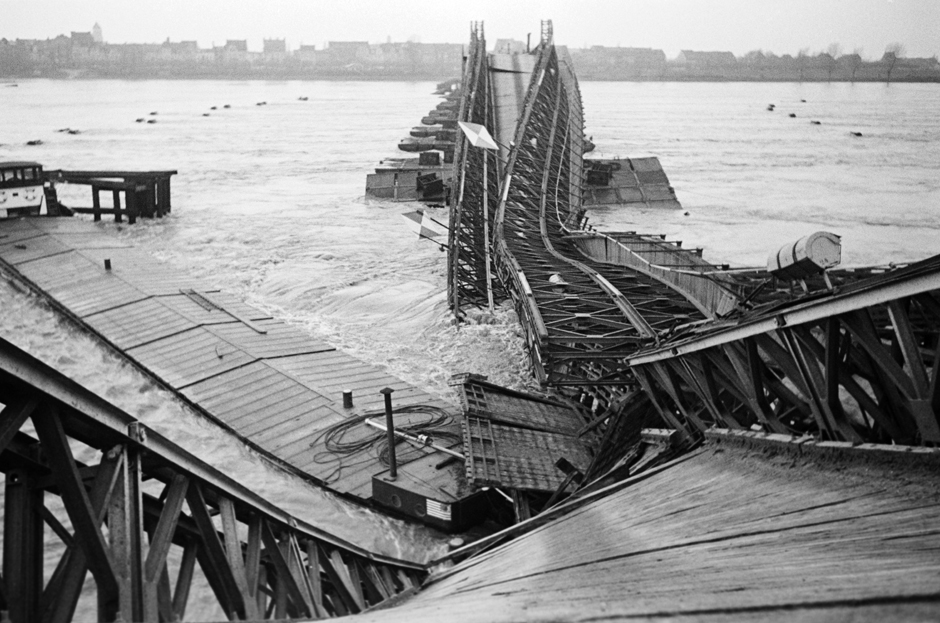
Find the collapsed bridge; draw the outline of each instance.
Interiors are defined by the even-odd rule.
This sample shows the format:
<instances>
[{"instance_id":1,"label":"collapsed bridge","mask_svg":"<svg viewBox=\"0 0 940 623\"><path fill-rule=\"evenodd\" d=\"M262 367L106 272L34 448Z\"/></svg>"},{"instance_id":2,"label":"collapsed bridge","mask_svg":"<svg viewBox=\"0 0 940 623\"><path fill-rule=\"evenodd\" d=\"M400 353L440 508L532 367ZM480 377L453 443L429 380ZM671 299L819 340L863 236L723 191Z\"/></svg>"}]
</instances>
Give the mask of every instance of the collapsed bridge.
<instances>
[{"instance_id":1,"label":"collapsed bridge","mask_svg":"<svg viewBox=\"0 0 940 623\"><path fill-rule=\"evenodd\" d=\"M940 324L940 257L893 269L832 270L803 276L801 291L766 271L735 271L707 263L698 254L638 234L603 234L586 225L585 211L597 197L595 176L606 164L584 159L583 112L576 78L565 50L553 44L551 22L545 22L537 49L487 53L482 24L473 29L459 120L491 127L500 150L477 149L458 136L449 261L449 301L455 313L505 300L511 301L522 325L532 371L542 386L575 395L589 393L601 407L595 427L606 432L600 455L622 442L616 433L624 419L652 422L676 430L692 445L711 427L811 436L836 441L929 445L940 443L938 368ZM664 175L645 186L641 170L631 191L655 197L648 189L665 180ZM614 168L639 169L627 160ZM615 184L608 172L603 184Z\"/></svg>"}]
</instances>

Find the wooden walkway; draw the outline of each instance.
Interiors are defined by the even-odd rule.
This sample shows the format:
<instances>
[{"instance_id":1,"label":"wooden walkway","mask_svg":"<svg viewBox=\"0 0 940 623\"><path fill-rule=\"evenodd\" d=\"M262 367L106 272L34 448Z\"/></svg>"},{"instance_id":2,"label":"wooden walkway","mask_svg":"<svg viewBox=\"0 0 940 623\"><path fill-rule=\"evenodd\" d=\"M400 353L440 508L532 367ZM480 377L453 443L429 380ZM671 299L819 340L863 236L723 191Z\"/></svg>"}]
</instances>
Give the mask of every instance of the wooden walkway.
<instances>
[{"instance_id":1,"label":"wooden walkway","mask_svg":"<svg viewBox=\"0 0 940 623\"><path fill-rule=\"evenodd\" d=\"M393 406L430 405L455 413L455 407L394 377L382 370L315 340L297 328L277 320L212 287L172 269L147 254L120 241L92 223L74 218L0 220L0 258L59 306L203 412L266 455L339 492L365 499L371 497L371 476L384 470L373 451L324 461L324 443L312 444L327 428L349 418L383 410L384 398L378 391L386 386L394 389ZM353 390L355 409L342 408L342 391ZM375 433L361 424L348 435L345 441Z\"/></svg>"},{"instance_id":2,"label":"wooden walkway","mask_svg":"<svg viewBox=\"0 0 940 623\"><path fill-rule=\"evenodd\" d=\"M418 623L444 620L468 622L655 620L704 621L869 621L938 620L940 614L940 480L937 475L940 451L921 448L903 452L886 445L879 451L843 443L820 444L816 458L793 442L791 452L775 448L743 448L727 437L724 441L710 440L703 450L580 507L497 548L450 568L400 607L359 616L357 620ZM883 454L917 455L917 460L883 460ZM881 457L850 458L867 452Z\"/></svg>"}]
</instances>

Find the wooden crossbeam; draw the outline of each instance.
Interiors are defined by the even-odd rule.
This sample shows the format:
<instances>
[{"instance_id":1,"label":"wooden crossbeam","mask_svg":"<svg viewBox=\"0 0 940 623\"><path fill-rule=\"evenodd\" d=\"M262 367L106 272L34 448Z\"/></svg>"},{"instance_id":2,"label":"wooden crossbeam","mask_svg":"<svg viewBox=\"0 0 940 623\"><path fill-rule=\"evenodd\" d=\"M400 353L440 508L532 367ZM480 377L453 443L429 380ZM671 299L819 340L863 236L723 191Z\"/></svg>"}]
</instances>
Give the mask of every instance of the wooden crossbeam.
<instances>
[{"instance_id":1,"label":"wooden crossbeam","mask_svg":"<svg viewBox=\"0 0 940 623\"><path fill-rule=\"evenodd\" d=\"M234 504L229 498L223 496L218 499L219 507L222 520L226 559L230 568L245 605L246 617L250 619L255 619L259 617L255 595L257 585L251 586L248 581L245 562L243 556L242 545L238 535L238 528Z\"/></svg>"},{"instance_id":2,"label":"wooden crossbeam","mask_svg":"<svg viewBox=\"0 0 940 623\"><path fill-rule=\"evenodd\" d=\"M144 620L158 622L160 612L166 614L168 610L172 611L169 592L169 578L163 579L166 572L166 560L176 529L190 480L182 474L177 473L166 487L164 505L156 526L150 539L150 546L144 565ZM164 599L159 598L162 591Z\"/></svg>"},{"instance_id":3,"label":"wooden crossbeam","mask_svg":"<svg viewBox=\"0 0 940 623\"><path fill-rule=\"evenodd\" d=\"M53 471L64 505L75 530L76 538L86 557L88 566L95 578L98 589L99 616L108 620L114 619L120 607L117 581L111 560L110 551L105 541L77 468L58 414L53 406L49 405L32 416L33 423Z\"/></svg>"},{"instance_id":4,"label":"wooden crossbeam","mask_svg":"<svg viewBox=\"0 0 940 623\"><path fill-rule=\"evenodd\" d=\"M270 526L267 521L263 521L261 527L261 535L265 550L265 554L271 561L277 573L277 590L281 591L287 600L299 614L297 616L310 617L316 616L311 605L308 601L297 582L291 570L289 562Z\"/></svg>"},{"instance_id":5,"label":"wooden crossbeam","mask_svg":"<svg viewBox=\"0 0 940 623\"><path fill-rule=\"evenodd\" d=\"M43 602L45 606L43 622L53 623L71 621L83 587L88 567L85 551L75 543L76 538L71 538L72 544L67 549L43 593ZM123 461L123 455L120 450L113 450L104 455L98 467L97 474L89 496L96 527L100 527L104 519Z\"/></svg>"},{"instance_id":6,"label":"wooden crossbeam","mask_svg":"<svg viewBox=\"0 0 940 623\"><path fill-rule=\"evenodd\" d=\"M245 605L218 534L210 515L199 483L193 481L188 488L186 498L192 516L200 533L201 545L198 551L197 558L221 605L230 618L244 617Z\"/></svg>"},{"instance_id":7,"label":"wooden crossbeam","mask_svg":"<svg viewBox=\"0 0 940 623\"><path fill-rule=\"evenodd\" d=\"M176 586L173 595L173 610L176 616L180 620L184 620L188 599L192 584L197 556L198 542L192 539L187 541L183 549L183 554L179 570L177 576Z\"/></svg>"},{"instance_id":8,"label":"wooden crossbeam","mask_svg":"<svg viewBox=\"0 0 940 623\"><path fill-rule=\"evenodd\" d=\"M39 404L38 398L31 394L27 396L14 401L4 407L0 414L0 454L4 450L25 422L30 416Z\"/></svg>"}]
</instances>

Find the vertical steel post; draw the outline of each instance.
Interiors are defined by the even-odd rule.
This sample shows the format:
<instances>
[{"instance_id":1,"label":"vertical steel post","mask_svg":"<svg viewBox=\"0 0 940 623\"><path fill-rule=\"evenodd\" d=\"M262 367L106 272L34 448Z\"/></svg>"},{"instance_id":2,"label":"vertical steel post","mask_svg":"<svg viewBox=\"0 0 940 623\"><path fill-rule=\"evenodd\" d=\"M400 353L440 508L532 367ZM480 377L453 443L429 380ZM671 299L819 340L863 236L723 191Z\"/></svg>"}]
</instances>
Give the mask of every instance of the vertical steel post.
<instances>
[{"instance_id":1,"label":"vertical steel post","mask_svg":"<svg viewBox=\"0 0 940 623\"><path fill-rule=\"evenodd\" d=\"M397 464L395 448L395 440L393 416L391 395L394 390L387 387L379 391L384 395L386 422L386 426L389 454L389 478L394 481L397 477Z\"/></svg>"}]
</instances>

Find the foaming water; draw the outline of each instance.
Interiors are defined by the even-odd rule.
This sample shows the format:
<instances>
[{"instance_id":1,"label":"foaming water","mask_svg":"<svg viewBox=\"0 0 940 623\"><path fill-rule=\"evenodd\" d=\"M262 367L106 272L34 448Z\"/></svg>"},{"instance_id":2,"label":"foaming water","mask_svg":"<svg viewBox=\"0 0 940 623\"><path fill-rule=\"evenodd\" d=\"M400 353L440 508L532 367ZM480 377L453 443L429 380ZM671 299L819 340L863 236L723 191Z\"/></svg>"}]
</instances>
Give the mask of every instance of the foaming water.
<instances>
[{"instance_id":1,"label":"foaming water","mask_svg":"<svg viewBox=\"0 0 940 623\"><path fill-rule=\"evenodd\" d=\"M18 89L4 89L0 130L0 160L37 159L48 168L175 169L172 216L127 227L108 222L99 225L185 272L201 277L332 344L448 400L455 401L446 380L455 372L485 373L494 382L519 388L532 387L516 317L507 306L456 329L446 305L446 258L436 245L413 237L400 215L414 206L364 198L365 174L383 158L403 156L394 146L435 102L432 83L157 81L21 81ZM847 265L915 260L940 252L940 123L935 114L940 101L937 85L586 83L582 85L588 127L601 156L659 155L684 210L597 210L590 217L601 228L665 233L689 246L703 246L712 261L758 266L778 246L820 228L842 234ZM293 513L343 537L390 554L425 560L441 547L436 535L348 504L283 474L177 403L122 361L29 297L3 285L2 334L110 399L175 441L269 496ZM86 187L61 192L66 204L89 205ZM54 133L65 126L81 130L79 136ZM432 209L437 220L447 220L444 209ZM25 141L39 138L45 144L26 148ZM156 119L156 124L135 123L135 118Z\"/></svg>"}]
</instances>

